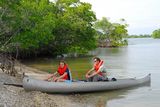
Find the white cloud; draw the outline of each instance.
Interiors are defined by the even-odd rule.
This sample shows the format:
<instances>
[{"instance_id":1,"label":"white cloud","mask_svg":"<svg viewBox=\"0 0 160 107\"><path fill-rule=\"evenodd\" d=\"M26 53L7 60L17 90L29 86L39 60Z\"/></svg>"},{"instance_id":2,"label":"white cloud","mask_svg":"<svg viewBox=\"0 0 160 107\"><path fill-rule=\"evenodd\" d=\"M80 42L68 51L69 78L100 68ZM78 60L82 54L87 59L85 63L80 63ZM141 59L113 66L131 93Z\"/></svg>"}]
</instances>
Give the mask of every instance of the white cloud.
<instances>
[{"instance_id":1,"label":"white cloud","mask_svg":"<svg viewBox=\"0 0 160 107\"><path fill-rule=\"evenodd\" d=\"M126 20L129 25L128 30L130 35L131 34L151 34L153 30L160 28L160 15L159 11L160 1L158 0L82 0L80 1L87 2L88 2L92 4L92 8L96 13L97 18L99 19L102 17L108 17L112 20L110 21L115 21L120 19L123 18Z\"/></svg>"}]
</instances>

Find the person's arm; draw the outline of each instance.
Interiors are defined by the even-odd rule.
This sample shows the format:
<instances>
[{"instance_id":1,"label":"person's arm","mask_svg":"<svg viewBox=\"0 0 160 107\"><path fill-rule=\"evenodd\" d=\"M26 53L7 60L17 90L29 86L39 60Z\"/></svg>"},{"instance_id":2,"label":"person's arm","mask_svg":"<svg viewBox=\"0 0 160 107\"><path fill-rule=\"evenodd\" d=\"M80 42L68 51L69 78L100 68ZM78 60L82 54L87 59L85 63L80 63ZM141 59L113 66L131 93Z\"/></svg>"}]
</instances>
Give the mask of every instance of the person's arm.
<instances>
[{"instance_id":1,"label":"person's arm","mask_svg":"<svg viewBox=\"0 0 160 107\"><path fill-rule=\"evenodd\" d=\"M90 75L87 77L89 78L94 76L103 71L102 70L102 69L104 65L101 65L98 70L97 72L94 72Z\"/></svg>"},{"instance_id":2,"label":"person's arm","mask_svg":"<svg viewBox=\"0 0 160 107\"><path fill-rule=\"evenodd\" d=\"M104 65L101 65L98 70L97 72L93 72L90 76L89 74L89 78L94 76L100 73L101 72L103 72Z\"/></svg>"},{"instance_id":3,"label":"person's arm","mask_svg":"<svg viewBox=\"0 0 160 107\"><path fill-rule=\"evenodd\" d=\"M67 72L65 72L65 73L57 78L58 79L63 79L67 74Z\"/></svg>"},{"instance_id":4,"label":"person's arm","mask_svg":"<svg viewBox=\"0 0 160 107\"><path fill-rule=\"evenodd\" d=\"M89 78L90 73L93 71L94 71L94 66L93 68L89 70L86 74L86 78Z\"/></svg>"},{"instance_id":5,"label":"person's arm","mask_svg":"<svg viewBox=\"0 0 160 107\"><path fill-rule=\"evenodd\" d=\"M94 71L94 68L92 68L85 74L88 75L93 71Z\"/></svg>"},{"instance_id":6,"label":"person's arm","mask_svg":"<svg viewBox=\"0 0 160 107\"><path fill-rule=\"evenodd\" d=\"M54 73L48 76L49 77L46 79L44 80L48 81L50 78L55 77L56 74L57 76L57 72Z\"/></svg>"},{"instance_id":7,"label":"person's arm","mask_svg":"<svg viewBox=\"0 0 160 107\"><path fill-rule=\"evenodd\" d=\"M93 72L92 74L87 77L90 78L96 75L101 71L99 69L97 72Z\"/></svg>"}]
</instances>

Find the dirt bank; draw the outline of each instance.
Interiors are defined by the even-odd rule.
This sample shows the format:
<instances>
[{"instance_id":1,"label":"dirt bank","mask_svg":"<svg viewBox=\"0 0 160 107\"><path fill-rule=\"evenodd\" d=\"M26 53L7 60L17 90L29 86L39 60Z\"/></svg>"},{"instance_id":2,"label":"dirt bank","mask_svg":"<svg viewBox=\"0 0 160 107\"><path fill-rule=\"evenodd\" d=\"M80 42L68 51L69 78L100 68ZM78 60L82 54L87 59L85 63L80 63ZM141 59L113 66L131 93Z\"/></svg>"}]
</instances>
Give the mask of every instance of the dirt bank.
<instances>
[{"instance_id":1,"label":"dirt bank","mask_svg":"<svg viewBox=\"0 0 160 107\"><path fill-rule=\"evenodd\" d=\"M4 73L0 70L0 107L70 107L71 105L70 97L73 97L73 95L68 95L50 94L42 93L37 91L31 92L27 92L22 88L24 87L19 87L4 85L4 83L13 83L22 84L22 78L21 76L15 77L10 76ZM23 67L22 71L26 73L27 75L34 76L37 78L42 79L48 74L38 70L24 66Z\"/></svg>"}]
</instances>

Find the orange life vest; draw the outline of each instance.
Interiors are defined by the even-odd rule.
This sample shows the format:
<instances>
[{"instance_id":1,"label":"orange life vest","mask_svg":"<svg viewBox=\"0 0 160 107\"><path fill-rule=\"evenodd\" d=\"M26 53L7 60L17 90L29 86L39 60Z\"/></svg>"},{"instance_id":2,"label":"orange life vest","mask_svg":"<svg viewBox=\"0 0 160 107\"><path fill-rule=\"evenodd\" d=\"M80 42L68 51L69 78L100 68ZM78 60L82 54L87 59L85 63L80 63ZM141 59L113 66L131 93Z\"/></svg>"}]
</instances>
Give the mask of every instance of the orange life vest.
<instances>
[{"instance_id":1,"label":"orange life vest","mask_svg":"<svg viewBox=\"0 0 160 107\"><path fill-rule=\"evenodd\" d=\"M67 67L66 63L62 69L59 65L58 70L58 72L60 76L64 74L66 71L67 73L68 65ZM68 78L68 74L66 75L61 79L63 79L68 80L69 76Z\"/></svg>"},{"instance_id":2,"label":"orange life vest","mask_svg":"<svg viewBox=\"0 0 160 107\"><path fill-rule=\"evenodd\" d=\"M103 61L101 60L100 62L94 65L94 69L97 73L98 72L99 68L103 65ZM100 72L97 74L102 75L102 72Z\"/></svg>"}]
</instances>

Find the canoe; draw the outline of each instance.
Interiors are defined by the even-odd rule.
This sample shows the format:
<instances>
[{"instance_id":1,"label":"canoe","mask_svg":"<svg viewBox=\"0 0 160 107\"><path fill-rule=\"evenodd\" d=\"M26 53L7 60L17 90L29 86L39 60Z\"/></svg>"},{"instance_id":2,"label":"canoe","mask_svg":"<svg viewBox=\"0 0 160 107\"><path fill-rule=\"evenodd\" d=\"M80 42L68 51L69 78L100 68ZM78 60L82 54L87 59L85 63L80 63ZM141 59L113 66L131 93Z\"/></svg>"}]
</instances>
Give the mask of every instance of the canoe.
<instances>
[{"instance_id":1,"label":"canoe","mask_svg":"<svg viewBox=\"0 0 160 107\"><path fill-rule=\"evenodd\" d=\"M72 93L89 92L103 91L114 90L121 89L135 86L139 86L143 85L147 83L150 83L151 79L151 74L148 74L148 75L142 78L134 78L118 79L115 81L107 81L89 82L82 81L72 82L69 81L65 82L50 82L36 79L28 77L24 77L23 80L23 88L27 91L39 91L49 93Z\"/></svg>"}]
</instances>

